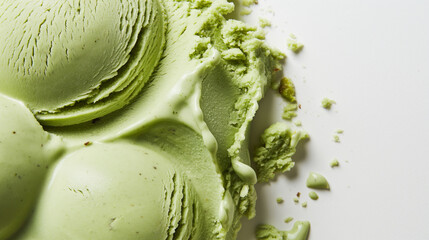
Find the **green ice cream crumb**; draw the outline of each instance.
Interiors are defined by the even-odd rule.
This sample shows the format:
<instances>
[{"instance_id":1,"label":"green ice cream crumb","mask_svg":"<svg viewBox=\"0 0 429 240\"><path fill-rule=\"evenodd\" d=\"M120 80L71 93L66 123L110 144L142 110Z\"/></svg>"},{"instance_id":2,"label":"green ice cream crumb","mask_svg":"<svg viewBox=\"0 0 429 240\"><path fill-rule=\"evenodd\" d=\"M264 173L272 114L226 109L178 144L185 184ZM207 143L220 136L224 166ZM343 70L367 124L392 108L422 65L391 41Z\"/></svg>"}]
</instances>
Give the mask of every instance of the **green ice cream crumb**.
<instances>
[{"instance_id":1,"label":"green ice cream crumb","mask_svg":"<svg viewBox=\"0 0 429 240\"><path fill-rule=\"evenodd\" d=\"M298 106L296 103L296 96L295 87L293 83L289 78L285 77L281 79L281 80L278 87L278 90L280 94L289 104L285 106L284 110L283 111L282 118L286 120L290 120L298 115L297 114L296 112L298 108Z\"/></svg>"},{"instance_id":2,"label":"green ice cream crumb","mask_svg":"<svg viewBox=\"0 0 429 240\"><path fill-rule=\"evenodd\" d=\"M296 103L296 94L295 87L293 83L290 78L284 77L283 77L280 82L280 84L278 90L282 97L289 102L294 103Z\"/></svg>"},{"instance_id":3,"label":"green ice cream crumb","mask_svg":"<svg viewBox=\"0 0 429 240\"><path fill-rule=\"evenodd\" d=\"M280 204L284 202L284 199L280 197L276 199L276 201L279 205Z\"/></svg>"},{"instance_id":4,"label":"green ice cream crumb","mask_svg":"<svg viewBox=\"0 0 429 240\"><path fill-rule=\"evenodd\" d=\"M308 194L311 199L313 200L317 200L319 197L317 193L313 191L310 191L312 192L308 192L310 193Z\"/></svg>"},{"instance_id":5,"label":"green ice cream crumb","mask_svg":"<svg viewBox=\"0 0 429 240\"><path fill-rule=\"evenodd\" d=\"M296 112L298 108L298 105L296 104L289 104L285 106L283 111L282 118L286 120L290 120L297 116L297 114Z\"/></svg>"},{"instance_id":6,"label":"green ice cream crumb","mask_svg":"<svg viewBox=\"0 0 429 240\"><path fill-rule=\"evenodd\" d=\"M339 165L339 161L337 159L333 159L330 163L330 165L333 169L333 167L338 167Z\"/></svg>"},{"instance_id":7,"label":"green ice cream crumb","mask_svg":"<svg viewBox=\"0 0 429 240\"><path fill-rule=\"evenodd\" d=\"M296 197L294 199L293 197L293 201L296 203L299 203L299 199Z\"/></svg>"},{"instance_id":8,"label":"green ice cream crumb","mask_svg":"<svg viewBox=\"0 0 429 240\"><path fill-rule=\"evenodd\" d=\"M340 129L338 129L337 128L336 133L340 134L344 133L344 130Z\"/></svg>"},{"instance_id":9,"label":"green ice cream crumb","mask_svg":"<svg viewBox=\"0 0 429 240\"><path fill-rule=\"evenodd\" d=\"M307 221L297 221L294 225L291 230L287 231L281 231L275 228L274 226L266 224L262 225L259 225L256 230L256 239L259 240L304 240L308 239L308 237L310 229L310 223Z\"/></svg>"},{"instance_id":10,"label":"green ice cream crumb","mask_svg":"<svg viewBox=\"0 0 429 240\"><path fill-rule=\"evenodd\" d=\"M289 222L293 221L294 218L293 217L289 217L285 219L284 222L287 223L291 223Z\"/></svg>"},{"instance_id":11,"label":"green ice cream crumb","mask_svg":"<svg viewBox=\"0 0 429 240\"><path fill-rule=\"evenodd\" d=\"M311 172L310 173L306 181L306 186L310 188L319 189L330 189L330 186L326 178L320 174L319 173Z\"/></svg>"},{"instance_id":12,"label":"green ice cream crumb","mask_svg":"<svg viewBox=\"0 0 429 240\"><path fill-rule=\"evenodd\" d=\"M263 28L266 27L270 27L271 25L271 23L268 19L264 18L259 18L259 26Z\"/></svg>"},{"instance_id":13,"label":"green ice cream crumb","mask_svg":"<svg viewBox=\"0 0 429 240\"><path fill-rule=\"evenodd\" d=\"M252 9L248 8L244 8L240 11L240 15L248 15L252 13Z\"/></svg>"},{"instance_id":14,"label":"green ice cream crumb","mask_svg":"<svg viewBox=\"0 0 429 240\"><path fill-rule=\"evenodd\" d=\"M334 135L333 137L333 141L337 143L341 142L340 141L340 139L338 135Z\"/></svg>"},{"instance_id":15,"label":"green ice cream crumb","mask_svg":"<svg viewBox=\"0 0 429 240\"><path fill-rule=\"evenodd\" d=\"M290 34L289 39L287 41L287 45L288 49L296 53L300 52L304 46L301 42L300 44L296 39L296 36L294 34Z\"/></svg>"},{"instance_id":16,"label":"green ice cream crumb","mask_svg":"<svg viewBox=\"0 0 429 240\"><path fill-rule=\"evenodd\" d=\"M304 208L306 208L308 203L306 202L304 202L300 205Z\"/></svg>"},{"instance_id":17,"label":"green ice cream crumb","mask_svg":"<svg viewBox=\"0 0 429 240\"><path fill-rule=\"evenodd\" d=\"M256 0L242 0L241 2L243 6L250 6L258 3L258 1Z\"/></svg>"},{"instance_id":18,"label":"green ice cream crumb","mask_svg":"<svg viewBox=\"0 0 429 240\"><path fill-rule=\"evenodd\" d=\"M302 122L298 120L297 119L294 123L297 127L301 127L302 126Z\"/></svg>"},{"instance_id":19,"label":"green ice cream crumb","mask_svg":"<svg viewBox=\"0 0 429 240\"><path fill-rule=\"evenodd\" d=\"M280 122L272 125L264 131L261 137L262 146L258 147L255 152L254 162L259 182L267 182L274 178L276 173L288 171L295 165L291 158L296 151L296 147L300 140L308 138L308 134L301 130L294 130L286 123Z\"/></svg>"},{"instance_id":20,"label":"green ice cream crumb","mask_svg":"<svg viewBox=\"0 0 429 240\"><path fill-rule=\"evenodd\" d=\"M328 109L330 109L333 103L334 105L336 102L334 100L326 98L324 98L321 103L323 108Z\"/></svg>"}]
</instances>

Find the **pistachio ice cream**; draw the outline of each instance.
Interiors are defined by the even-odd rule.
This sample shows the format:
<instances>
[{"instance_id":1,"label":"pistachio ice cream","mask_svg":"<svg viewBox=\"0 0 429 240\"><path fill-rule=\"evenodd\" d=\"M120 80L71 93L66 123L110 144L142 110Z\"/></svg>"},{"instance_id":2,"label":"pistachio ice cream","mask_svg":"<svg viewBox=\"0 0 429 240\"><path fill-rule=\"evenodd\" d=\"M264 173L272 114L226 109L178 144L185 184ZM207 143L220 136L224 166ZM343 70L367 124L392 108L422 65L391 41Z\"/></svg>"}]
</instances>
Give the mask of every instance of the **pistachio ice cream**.
<instances>
[{"instance_id":1,"label":"pistachio ice cream","mask_svg":"<svg viewBox=\"0 0 429 240\"><path fill-rule=\"evenodd\" d=\"M241 216L254 217L256 195L254 187L258 177L251 165L248 144L250 124L258 108L258 103L271 81L274 71L280 69L283 54L266 46L262 32L237 20L228 20L224 17L235 9L233 3L223 0L49 1L10 1L0 2L0 133L0 167L0 212L9 211L7 217L0 216L0 239L236 239ZM306 135L279 125L275 128L289 140L281 144L289 149L283 160L288 166L297 142ZM270 169L275 158L268 159ZM13 172L22 173L20 180ZM266 162L260 155L259 163ZM14 155L16 149L22 153Z\"/></svg>"}]
</instances>

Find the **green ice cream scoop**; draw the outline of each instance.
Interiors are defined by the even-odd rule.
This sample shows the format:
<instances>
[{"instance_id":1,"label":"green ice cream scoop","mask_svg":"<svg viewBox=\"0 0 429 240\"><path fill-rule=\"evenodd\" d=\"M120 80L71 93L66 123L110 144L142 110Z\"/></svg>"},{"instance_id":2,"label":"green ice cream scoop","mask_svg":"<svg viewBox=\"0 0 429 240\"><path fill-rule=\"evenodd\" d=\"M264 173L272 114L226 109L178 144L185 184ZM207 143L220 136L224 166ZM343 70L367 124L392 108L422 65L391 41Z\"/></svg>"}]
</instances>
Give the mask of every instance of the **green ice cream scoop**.
<instances>
[{"instance_id":1,"label":"green ice cream scoop","mask_svg":"<svg viewBox=\"0 0 429 240\"><path fill-rule=\"evenodd\" d=\"M196 195L192 186L180 172L175 170L170 163L169 157L152 150L125 142L118 143L94 144L83 148L64 157L50 174L50 180L43 191L38 205L26 229L16 239L30 240L35 239L55 240L60 239L175 239L189 239L192 234L192 239L201 239L197 224L203 216L199 213Z\"/></svg>"},{"instance_id":2,"label":"green ice cream scoop","mask_svg":"<svg viewBox=\"0 0 429 240\"><path fill-rule=\"evenodd\" d=\"M15 232L26 220L29 216L34 206L41 189L50 164L56 159L63 149L63 145L59 138L44 131L29 110L22 104L16 101L0 95L0 199L0 239L5 239Z\"/></svg>"},{"instance_id":3,"label":"green ice cream scoop","mask_svg":"<svg viewBox=\"0 0 429 240\"><path fill-rule=\"evenodd\" d=\"M60 126L76 124L103 116L122 107L131 101L145 85L162 55L165 39L165 23L163 8L158 0L97 1L93 0L84 1L28 0L19 1L7 0L0 2L0 93L25 102L43 125Z\"/></svg>"}]
</instances>

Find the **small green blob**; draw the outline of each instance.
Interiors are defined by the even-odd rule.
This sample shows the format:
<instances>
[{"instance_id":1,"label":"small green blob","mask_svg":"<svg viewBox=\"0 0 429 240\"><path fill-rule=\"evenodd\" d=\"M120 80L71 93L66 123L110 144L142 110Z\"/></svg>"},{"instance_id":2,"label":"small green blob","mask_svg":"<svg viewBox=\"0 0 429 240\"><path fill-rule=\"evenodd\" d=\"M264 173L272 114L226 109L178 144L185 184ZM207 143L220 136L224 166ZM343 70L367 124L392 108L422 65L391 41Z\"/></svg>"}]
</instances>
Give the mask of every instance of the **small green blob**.
<instances>
[{"instance_id":1,"label":"small green blob","mask_svg":"<svg viewBox=\"0 0 429 240\"><path fill-rule=\"evenodd\" d=\"M282 115L282 118L286 120L290 120L295 117L297 116L297 114L296 112L298 108L297 104L289 104L285 106L284 111Z\"/></svg>"},{"instance_id":2,"label":"small green blob","mask_svg":"<svg viewBox=\"0 0 429 240\"><path fill-rule=\"evenodd\" d=\"M310 188L317 189L330 189L330 186L326 178L320 174L319 173L311 172L310 173L306 181L306 186Z\"/></svg>"},{"instance_id":3,"label":"small green blob","mask_svg":"<svg viewBox=\"0 0 429 240\"><path fill-rule=\"evenodd\" d=\"M293 83L290 78L284 77L283 77L280 82L280 84L278 90L282 97L289 102L294 103L296 103L296 94L295 87Z\"/></svg>"},{"instance_id":4,"label":"small green blob","mask_svg":"<svg viewBox=\"0 0 429 240\"><path fill-rule=\"evenodd\" d=\"M333 167L338 167L339 165L339 161L337 159L333 159L330 163L330 165L333 169Z\"/></svg>"},{"instance_id":5,"label":"small green blob","mask_svg":"<svg viewBox=\"0 0 429 240\"><path fill-rule=\"evenodd\" d=\"M340 134L344 133L344 130L340 129L338 129L337 128L336 133Z\"/></svg>"},{"instance_id":6,"label":"small green blob","mask_svg":"<svg viewBox=\"0 0 429 240\"><path fill-rule=\"evenodd\" d=\"M296 197L294 199L293 197L293 201L296 203L299 203L299 199Z\"/></svg>"},{"instance_id":7,"label":"small green blob","mask_svg":"<svg viewBox=\"0 0 429 240\"><path fill-rule=\"evenodd\" d=\"M285 219L284 222L287 223L291 223L289 222L293 221L294 218L293 217L289 217Z\"/></svg>"},{"instance_id":8,"label":"small green blob","mask_svg":"<svg viewBox=\"0 0 429 240\"><path fill-rule=\"evenodd\" d=\"M294 52L295 53L299 53L302 49L305 46L301 43L300 43L296 40L296 36L293 34L289 34L290 37L287 41L287 45L288 49Z\"/></svg>"},{"instance_id":9,"label":"small green blob","mask_svg":"<svg viewBox=\"0 0 429 240\"><path fill-rule=\"evenodd\" d=\"M310 223L307 221L298 221L294 223L294 225L291 230L287 231L281 231L275 228L274 226L265 224L263 225L259 225L256 230L256 239L259 240L307 240L308 238L309 233L310 229Z\"/></svg>"},{"instance_id":10,"label":"small green blob","mask_svg":"<svg viewBox=\"0 0 429 240\"><path fill-rule=\"evenodd\" d=\"M283 198L280 197L276 199L276 201L279 205L280 204L284 202Z\"/></svg>"},{"instance_id":11,"label":"small green blob","mask_svg":"<svg viewBox=\"0 0 429 240\"><path fill-rule=\"evenodd\" d=\"M319 197L316 192L312 191L310 192L309 193L309 197L313 200L317 200Z\"/></svg>"},{"instance_id":12,"label":"small green blob","mask_svg":"<svg viewBox=\"0 0 429 240\"><path fill-rule=\"evenodd\" d=\"M300 205L304 208L306 208L308 203L306 202L304 202Z\"/></svg>"},{"instance_id":13,"label":"small green blob","mask_svg":"<svg viewBox=\"0 0 429 240\"><path fill-rule=\"evenodd\" d=\"M333 141L337 143L340 143L340 139L338 135L334 135L333 137Z\"/></svg>"},{"instance_id":14,"label":"small green blob","mask_svg":"<svg viewBox=\"0 0 429 240\"><path fill-rule=\"evenodd\" d=\"M336 102L334 100L326 98L324 98L321 103L323 108L327 109L331 109L332 104L335 104Z\"/></svg>"},{"instance_id":15,"label":"small green blob","mask_svg":"<svg viewBox=\"0 0 429 240\"><path fill-rule=\"evenodd\" d=\"M263 28L268 27L272 26L271 25L271 23L268 19L264 18L259 18L259 26Z\"/></svg>"},{"instance_id":16,"label":"small green blob","mask_svg":"<svg viewBox=\"0 0 429 240\"><path fill-rule=\"evenodd\" d=\"M297 127L301 127L302 126L302 122L299 120L295 121L294 123Z\"/></svg>"}]
</instances>

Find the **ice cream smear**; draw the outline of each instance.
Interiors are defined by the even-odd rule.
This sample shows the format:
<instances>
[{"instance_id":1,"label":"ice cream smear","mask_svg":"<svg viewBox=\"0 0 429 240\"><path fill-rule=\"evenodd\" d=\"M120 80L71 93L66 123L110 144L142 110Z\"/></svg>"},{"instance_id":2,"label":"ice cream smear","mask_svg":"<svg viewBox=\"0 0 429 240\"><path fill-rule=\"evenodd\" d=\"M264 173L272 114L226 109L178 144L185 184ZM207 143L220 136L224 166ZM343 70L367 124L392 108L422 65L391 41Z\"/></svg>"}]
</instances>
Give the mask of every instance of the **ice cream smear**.
<instances>
[{"instance_id":1,"label":"ice cream smear","mask_svg":"<svg viewBox=\"0 0 429 240\"><path fill-rule=\"evenodd\" d=\"M252 168L248 145L250 124L258 108L258 103L272 79L274 70L280 69L283 54L265 45L263 33L237 20L228 20L224 17L234 10L234 5L226 0L203 0L187 1L165 0L105 1L8 1L0 2L0 181L0 213L8 212L0 217L0 239L235 239L243 216L251 217L255 216L255 193L256 173ZM290 157L295 151L296 143L306 134L290 130L284 125L276 125L267 136L272 136L263 149L274 149L282 145L287 151L279 156L269 157L269 151L261 155L258 171L264 172L262 155L267 155L270 169L279 161L288 169L292 165ZM285 136L279 145L272 142L281 136Z\"/></svg>"}]
</instances>

